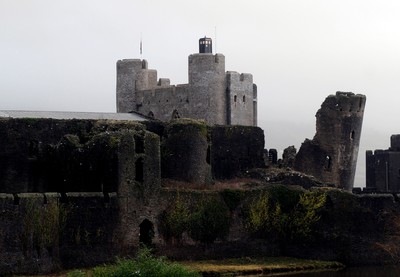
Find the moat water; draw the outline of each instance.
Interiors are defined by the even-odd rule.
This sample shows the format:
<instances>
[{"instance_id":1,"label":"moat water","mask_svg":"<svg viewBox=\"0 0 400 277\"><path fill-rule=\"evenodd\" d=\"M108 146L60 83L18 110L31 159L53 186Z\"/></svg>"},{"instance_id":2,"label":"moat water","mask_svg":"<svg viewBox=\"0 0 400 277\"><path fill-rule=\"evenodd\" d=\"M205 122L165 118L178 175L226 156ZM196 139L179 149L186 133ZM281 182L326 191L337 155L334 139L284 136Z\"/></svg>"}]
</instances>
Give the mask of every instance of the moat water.
<instances>
[{"instance_id":1,"label":"moat water","mask_svg":"<svg viewBox=\"0 0 400 277\"><path fill-rule=\"evenodd\" d=\"M265 276L265 277L270 276L278 276L283 277L281 276L300 277L395 277L400 276L400 266L377 266L373 267L358 267L346 268L342 270L334 271L320 271L316 272L296 273L291 273L267 275L257 275L258 277Z\"/></svg>"}]
</instances>

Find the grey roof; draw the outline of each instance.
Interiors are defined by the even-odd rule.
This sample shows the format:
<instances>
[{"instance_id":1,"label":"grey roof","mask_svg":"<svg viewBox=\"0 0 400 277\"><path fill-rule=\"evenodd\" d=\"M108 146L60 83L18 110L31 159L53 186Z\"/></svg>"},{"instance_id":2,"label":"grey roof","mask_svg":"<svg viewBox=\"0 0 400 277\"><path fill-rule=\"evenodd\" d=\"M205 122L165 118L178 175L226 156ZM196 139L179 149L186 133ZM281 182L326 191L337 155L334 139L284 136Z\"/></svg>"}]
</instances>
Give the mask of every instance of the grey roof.
<instances>
[{"instance_id":1,"label":"grey roof","mask_svg":"<svg viewBox=\"0 0 400 277\"><path fill-rule=\"evenodd\" d=\"M5 110L0 110L0 118L40 118L63 119L88 119L101 120L101 119L116 120L144 121L149 119L145 117L135 113L107 113L85 112L73 112L51 111L27 111Z\"/></svg>"}]
</instances>

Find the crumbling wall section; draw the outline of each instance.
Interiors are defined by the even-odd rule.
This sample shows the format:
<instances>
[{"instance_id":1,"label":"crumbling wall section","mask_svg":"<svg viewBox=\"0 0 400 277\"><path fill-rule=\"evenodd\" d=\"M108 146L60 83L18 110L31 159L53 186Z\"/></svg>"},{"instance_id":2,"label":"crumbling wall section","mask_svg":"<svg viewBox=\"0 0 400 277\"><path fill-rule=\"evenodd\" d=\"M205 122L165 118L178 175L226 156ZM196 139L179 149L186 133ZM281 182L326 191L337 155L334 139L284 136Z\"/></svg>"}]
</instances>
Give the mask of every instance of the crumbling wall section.
<instances>
[{"instance_id":1,"label":"crumbling wall section","mask_svg":"<svg viewBox=\"0 0 400 277\"><path fill-rule=\"evenodd\" d=\"M54 193L23 193L19 194L0 194L0 250L0 274L38 274L58 270L60 266L67 267L72 266L93 265L111 260L114 254L113 249L112 236L117 216L116 194L111 194L106 197L101 194L88 193L70 194L62 198L60 194Z\"/></svg>"},{"instance_id":2,"label":"crumbling wall section","mask_svg":"<svg viewBox=\"0 0 400 277\"><path fill-rule=\"evenodd\" d=\"M0 192L7 193L36 192L61 192L61 193L82 191L105 192L114 192L118 190L119 170L118 166L122 164L134 173L136 179L141 179L150 191L160 183L160 170L159 137L155 134L145 131L145 126L137 123L85 120L18 119L0 120L0 140L1 144L0 153ZM121 139L129 133L133 137L130 142L134 150L135 161L131 164L123 164L118 155Z\"/></svg>"},{"instance_id":3,"label":"crumbling wall section","mask_svg":"<svg viewBox=\"0 0 400 277\"><path fill-rule=\"evenodd\" d=\"M253 168L260 168L265 167L264 158L264 133L262 129L257 127L243 126L215 126L211 128L211 161L213 177L217 179L228 179L239 176L247 170Z\"/></svg>"},{"instance_id":4,"label":"crumbling wall section","mask_svg":"<svg viewBox=\"0 0 400 277\"><path fill-rule=\"evenodd\" d=\"M347 190L351 190L353 186L359 146L364 111L366 99L365 95L355 94L349 92L337 92L336 95L331 95L327 97L316 114L317 121L316 126L316 133L313 140L305 140L296 156L295 169L314 176L324 182L336 184L336 186Z\"/></svg>"}]
</instances>

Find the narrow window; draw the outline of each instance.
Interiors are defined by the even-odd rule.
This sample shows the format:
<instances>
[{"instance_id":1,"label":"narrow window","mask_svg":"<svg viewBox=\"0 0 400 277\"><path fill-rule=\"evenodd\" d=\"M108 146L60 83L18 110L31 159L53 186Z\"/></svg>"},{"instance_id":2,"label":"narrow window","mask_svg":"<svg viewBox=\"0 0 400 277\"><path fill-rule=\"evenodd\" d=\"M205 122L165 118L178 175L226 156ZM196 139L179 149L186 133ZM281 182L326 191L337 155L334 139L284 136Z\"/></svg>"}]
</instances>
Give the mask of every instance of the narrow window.
<instances>
[{"instance_id":1,"label":"narrow window","mask_svg":"<svg viewBox=\"0 0 400 277\"><path fill-rule=\"evenodd\" d=\"M238 96L234 95L234 102L237 102L237 97Z\"/></svg>"},{"instance_id":2,"label":"narrow window","mask_svg":"<svg viewBox=\"0 0 400 277\"><path fill-rule=\"evenodd\" d=\"M350 135L350 139L353 140L354 140L355 136L355 131L353 130Z\"/></svg>"},{"instance_id":3,"label":"narrow window","mask_svg":"<svg viewBox=\"0 0 400 277\"><path fill-rule=\"evenodd\" d=\"M206 163L210 165L210 146L208 146L206 156Z\"/></svg>"},{"instance_id":4,"label":"narrow window","mask_svg":"<svg viewBox=\"0 0 400 277\"><path fill-rule=\"evenodd\" d=\"M330 156L328 154L326 157L325 165L325 169L327 170L331 170L332 162L332 160Z\"/></svg>"},{"instance_id":5,"label":"narrow window","mask_svg":"<svg viewBox=\"0 0 400 277\"><path fill-rule=\"evenodd\" d=\"M144 153L144 141L143 137L141 137L137 135L134 137L135 141L135 152L139 154L142 153Z\"/></svg>"},{"instance_id":6,"label":"narrow window","mask_svg":"<svg viewBox=\"0 0 400 277\"><path fill-rule=\"evenodd\" d=\"M144 169L143 158L139 158L135 163L135 181L139 182L143 182L144 180Z\"/></svg>"},{"instance_id":7,"label":"narrow window","mask_svg":"<svg viewBox=\"0 0 400 277\"><path fill-rule=\"evenodd\" d=\"M243 101L245 104L245 96L243 96Z\"/></svg>"}]
</instances>

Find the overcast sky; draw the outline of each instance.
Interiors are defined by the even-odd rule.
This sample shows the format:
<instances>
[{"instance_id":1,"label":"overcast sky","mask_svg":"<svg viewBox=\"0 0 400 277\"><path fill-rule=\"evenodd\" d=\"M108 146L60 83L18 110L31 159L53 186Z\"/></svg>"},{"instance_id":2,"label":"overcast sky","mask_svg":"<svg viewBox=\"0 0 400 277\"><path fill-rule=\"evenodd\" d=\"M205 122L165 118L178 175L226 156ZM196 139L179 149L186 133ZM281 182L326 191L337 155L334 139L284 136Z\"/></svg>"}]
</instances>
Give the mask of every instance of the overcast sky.
<instances>
[{"instance_id":1,"label":"overcast sky","mask_svg":"<svg viewBox=\"0 0 400 277\"><path fill-rule=\"evenodd\" d=\"M148 60L149 68L158 69L158 77L170 78L172 84L187 83L187 56L198 51L198 39L206 35L214 39L214 49L226 56L226 70L251 73L258 87L259 125L264 129L266 136L266 148L276 148L281 151L287 146L295 145L297 150L306 137L311 139L315 132L315 114L326 97L338 91L349 91L367 95L367 100L356 181L355 186L364 186L365 163L364 158L366 149L388 148L391 134L400 133L400 15L400 1L370 0L258 0L237 1L233 0L158 0L92 0L0 0L0 109L115 112L115 64L117 60L128 58L144 58ZM139 48L141 35L143 43L143 53L140 57Z\"/></svg>"}]
</instances>

